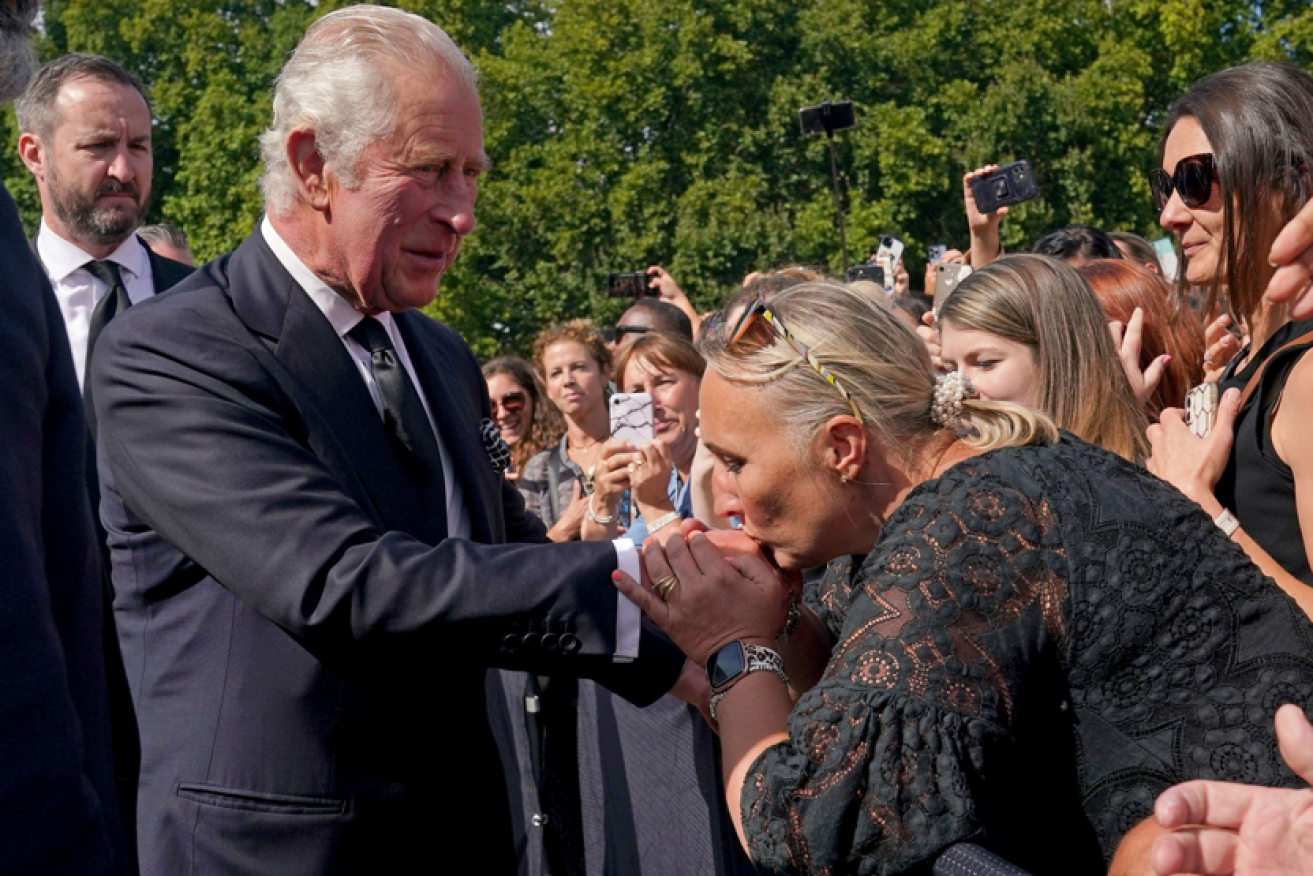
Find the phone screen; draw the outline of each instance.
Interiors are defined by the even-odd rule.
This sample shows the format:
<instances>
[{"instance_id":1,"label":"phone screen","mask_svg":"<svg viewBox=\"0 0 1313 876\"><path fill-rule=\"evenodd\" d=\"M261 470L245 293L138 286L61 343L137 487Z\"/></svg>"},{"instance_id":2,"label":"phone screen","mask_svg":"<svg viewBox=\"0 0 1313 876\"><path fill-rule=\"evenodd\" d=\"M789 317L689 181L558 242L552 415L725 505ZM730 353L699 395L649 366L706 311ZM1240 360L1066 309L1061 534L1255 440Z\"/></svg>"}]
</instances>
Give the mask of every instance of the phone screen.
<instances>
[{"instance_id":1,"label":"phone screen","mask_svg":"<svg viewBox=\"0 0 1313 876\"><path fill-rule=\"evenodd\" d=\"M654 437L654 430L652 396L646 393L615 393L610 400L611 439L627 441L636 447L640 447L652 441Z\"/></svg>"}]
</instances>

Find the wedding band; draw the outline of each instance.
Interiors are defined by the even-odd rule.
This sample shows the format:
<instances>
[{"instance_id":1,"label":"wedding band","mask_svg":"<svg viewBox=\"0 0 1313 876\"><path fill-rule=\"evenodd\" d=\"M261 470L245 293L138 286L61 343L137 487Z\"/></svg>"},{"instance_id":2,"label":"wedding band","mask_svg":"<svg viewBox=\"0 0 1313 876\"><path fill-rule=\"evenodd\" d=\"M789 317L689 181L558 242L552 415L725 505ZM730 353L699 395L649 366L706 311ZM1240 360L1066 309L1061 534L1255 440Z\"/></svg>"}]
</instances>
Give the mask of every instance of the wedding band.
<instances>
[{"instance_id":1,"label":"wedding band","mask_svg":"<svg viewBox=\"0 0 1313 876\"><path fill-rule=\"evenodd\" d=\"M631 464L632 468L640 467L644 465L646 461L644 458L640 458Z\"/></svg>"},{"instance_id":2,"label":"wedding band","mask_svg":"<svg viewBox=\"0 0 1313 876\"><path fill-rule=\"evenodd\" d=\"M1213 359L1206 354L1203 358L1203 362L1206 364L1215 364Z\"/></svg>"},{"instance_id":3,"label":"wedding band","mask_svg":"<svg viewBox=\"0 0 1313 876\"><path fill-rule=\"evenodd\" d=\"M654 582L653 587L653 592L665 603L668 599L669 595L679 580L675 575L669 574Z\"/></svg>"}]
</instances>

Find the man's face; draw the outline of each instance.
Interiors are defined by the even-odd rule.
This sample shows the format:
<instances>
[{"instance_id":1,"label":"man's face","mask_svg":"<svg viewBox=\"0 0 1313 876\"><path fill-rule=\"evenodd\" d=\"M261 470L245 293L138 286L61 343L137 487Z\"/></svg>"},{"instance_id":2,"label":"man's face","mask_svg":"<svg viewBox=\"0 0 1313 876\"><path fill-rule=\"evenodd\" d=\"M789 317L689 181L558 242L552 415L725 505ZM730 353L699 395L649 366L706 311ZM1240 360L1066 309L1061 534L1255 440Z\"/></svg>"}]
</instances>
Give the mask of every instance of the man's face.
<instances>
[{"instance_id":1,"label":"man's face","mask_svg":"<svg viewBox=\"0 0 1313 876\"><path fill-rule=\"evenodd\" d=\"M328 171L328 206L324 209L331 263L325 280L364 312L403 311L426 305L436 297L440 277L455 260L463 237L473 230L478 177L488 163L483 150L482 119L477 94L449 78L408 72L397 77L397 118L402 121L392 139L374 143L364 151L357 169L358 187L349 190Z\"/></svg>"},{"instance_id":2,"label":"man's face","mask_svg":"<svg viewBox=\"0 0 1313 876\"><path fill-rule=\"evenodd\" d=\"M39 163L33 169L41 189L46 221L56 233L89 249L116 248L140 223L148 207L153 165L150 112L143 97L128 85L76 78L63 86L55 102L59 121L48 142L41 142Z\"/></svg>"}]
</instances>

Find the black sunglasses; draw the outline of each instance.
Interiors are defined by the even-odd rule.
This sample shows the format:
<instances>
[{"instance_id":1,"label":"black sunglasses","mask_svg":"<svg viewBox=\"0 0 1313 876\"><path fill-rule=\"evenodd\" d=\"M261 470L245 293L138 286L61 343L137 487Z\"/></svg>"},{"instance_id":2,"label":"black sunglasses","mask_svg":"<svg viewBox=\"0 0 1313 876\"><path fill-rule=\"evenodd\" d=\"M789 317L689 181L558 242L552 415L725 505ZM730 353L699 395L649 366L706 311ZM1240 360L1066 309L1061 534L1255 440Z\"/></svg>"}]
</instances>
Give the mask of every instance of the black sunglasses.
<instances>
[{"instance_id":1,"label":"black sunglasses","mask_svg":"<svg viewBox=\"0 0 1313 876\"><path fill-rule=\"evenodd\" d=\"M1165 208L1174 191L1180 195L1182 201L1187 207L1198 208L1211 199L1213 182L1218 178L1213 154L1198 154L1181 159L1177 164L1173 174L1169 175L1160 167L1150 171L1149 180L1155 206L1160 213Z\"/></svg>"},{"instance_id":2,"label":"black sunglasses","mask_svg":"<svg viewBox=\"0 0 1313 876\"><path fill-rule=\"evenodd\" d=\"M621 340L626 334L645 334L653 331L652 328L644 326L634 326L618 325L613 328L614 337L617 342Z\"/></svg>"}]
</instances>

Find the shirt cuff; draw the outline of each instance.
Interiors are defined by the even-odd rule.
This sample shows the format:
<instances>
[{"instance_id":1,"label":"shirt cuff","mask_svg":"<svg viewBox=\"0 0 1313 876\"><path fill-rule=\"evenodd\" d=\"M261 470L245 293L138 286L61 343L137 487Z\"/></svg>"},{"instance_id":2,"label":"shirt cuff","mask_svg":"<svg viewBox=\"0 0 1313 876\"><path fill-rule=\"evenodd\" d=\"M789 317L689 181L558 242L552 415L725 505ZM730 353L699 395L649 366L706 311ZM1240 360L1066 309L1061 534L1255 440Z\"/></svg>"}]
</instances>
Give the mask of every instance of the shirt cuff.
<instances>
[{"instance_id":1,"label":"shirt cuff","mask_svg":"<svg viewBox=\"0 0 1313 876\"><path fill-rule=\"evenodd\" d=\"M625 595L617 590L616 635L616 646L613 658L614 662L631 662L638 657L641 628L641 609ZM623 538L612 541L616 553L618 570L629 575L636 581L641 581L640 555L631 539Z\"/></svg>"}]
</instances>

